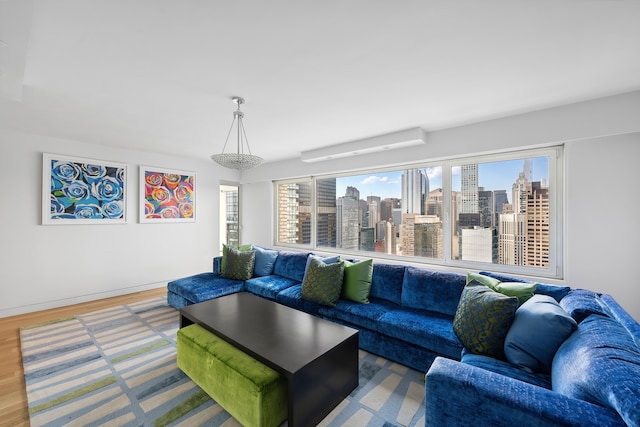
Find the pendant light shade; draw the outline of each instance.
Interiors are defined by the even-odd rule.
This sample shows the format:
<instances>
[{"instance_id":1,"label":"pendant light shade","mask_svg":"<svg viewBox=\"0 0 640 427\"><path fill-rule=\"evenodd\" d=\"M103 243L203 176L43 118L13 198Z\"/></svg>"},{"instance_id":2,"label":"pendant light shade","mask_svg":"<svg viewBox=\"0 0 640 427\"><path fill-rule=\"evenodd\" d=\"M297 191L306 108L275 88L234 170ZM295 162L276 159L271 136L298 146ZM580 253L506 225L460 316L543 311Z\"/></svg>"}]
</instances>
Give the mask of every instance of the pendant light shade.
<instances>
[{"instance_id":1,"label":"pendant light shade","mask_svg":"<svg viewBox=\"0 0 640 427\"><path fill-rule=\"evenodd\" d=\"M232 112L234 117L230 128L221 154L215 154L211 156L211 159L224 167L233 169L242 170L250 169L258 166L263 163L263 159L258 156L252 155L243 124L243 119L244 115L240 110L240 105L245 102L243 98L239 97L235 97L231 99L238 106L236 111ZM235 153L224 153L230 136L236 126L237 143ZM244 152L246 144L247 153Z\"/></svg>"}]
</instances>

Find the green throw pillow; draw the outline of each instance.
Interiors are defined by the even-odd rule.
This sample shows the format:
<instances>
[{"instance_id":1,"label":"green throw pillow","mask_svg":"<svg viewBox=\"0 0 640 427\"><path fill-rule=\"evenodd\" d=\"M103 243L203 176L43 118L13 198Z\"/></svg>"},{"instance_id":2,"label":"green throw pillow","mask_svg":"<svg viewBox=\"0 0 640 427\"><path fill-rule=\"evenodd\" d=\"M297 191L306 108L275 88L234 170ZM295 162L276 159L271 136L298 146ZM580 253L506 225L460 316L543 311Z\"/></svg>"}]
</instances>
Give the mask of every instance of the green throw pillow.
<instances>
[{"instance_id":1,"label":"green throw pillow","mask_svg":"<svg viewBox=\"0 0 640 427\"><path fill-rule=\"evenodd\" d=\"M344 278L342 290L342 297L359 303L368 304L373 272L373 260L369 259L355 263L344 261Z\"/></svg>"},{"instance_id":2,"label":"green throw pillow","mask_svg":"<svg viewBox=\"0 0 640 427\"><path fill-rule=\"evenodd\" d=\"M227 260L225 269L222 274L222 277L237 280L247 280L251 278L253 273L255 258L255 250L241 252L231 248L227 248Z\"/></svg>"},{"instance_id":3,"label":"green throw pillow","mask_svg":"<svg viewBox=\"0 0 640 427\"><path fill-rule=\"evenodd\" d=\"M466 281L466 285L475 284L481 284L492 288L501 282L497 279L483 275L477 273L467 272Z\"/></svg>"},{"instance_id":4,"label":"green throw pillow","mask_svg":"<svg viewBox=\"0 0 640 427\"><path fill-rule=\"evenodd\" d=\"M537 283L519 282L502 282L495 278L476 273L468 272L466 281L467 285L474 284L481 284L487 286L493 290L508 296L517 297L520 305L521 305L533 296L537 286Z\"/></svg>"},{"instance_id":5,"label":"green throw pillow","mask_svg":"<svg viewBox=\"0 0 640 427\"><path fill-rule=\"evenodd\" d=\"M301 295L303 299L325 305L331 306L335 306L339 300L343 282L344 266L343 261L331 264L326 264L320 260L313 257L310 262L306 275L302 284Z\"/></svg>"},{"instance_id":6,"label":"green throw pillow","mask_svg":"<svg viewBox=\"0 0 640 427\"><path fill-rule=\"evenodd\" d=\"M521 305L532 297L537 287L537 283L517 282L501 282L493 288L497 292L501 293L508 296L517 297L519 301L519 305Z\"/></svg>"},{"instance_id":7,"label":"green throw pillow","mask_svg":"<svg viewBox=\"0 0 640 427\"><path fill-rule=\"evenodd\" d=\"M232 247L228 246L225 244L223 244L222 258L221 263L221 272L224 272L226 267L227 255L228 249L233 249ZM245 245L239 246L237 250L242 252L249 251L253 249L253 247L250 243L249 245Z\"/></svg>"},{"instance_id":8,"label":"green throw pillow","mask_svg":"<svg viewBox=\"0 0 640 427\"><path fill-rule=\"evenodd\" d=\"M504 343L506 335L513 321L518 305L518 298L510 297L494 291L485 285L469 285L464 288L459 303L454 319L453 328L456 335L465 348L473 353L501 359L504 359Z\"/></svg>"}]
</instances>

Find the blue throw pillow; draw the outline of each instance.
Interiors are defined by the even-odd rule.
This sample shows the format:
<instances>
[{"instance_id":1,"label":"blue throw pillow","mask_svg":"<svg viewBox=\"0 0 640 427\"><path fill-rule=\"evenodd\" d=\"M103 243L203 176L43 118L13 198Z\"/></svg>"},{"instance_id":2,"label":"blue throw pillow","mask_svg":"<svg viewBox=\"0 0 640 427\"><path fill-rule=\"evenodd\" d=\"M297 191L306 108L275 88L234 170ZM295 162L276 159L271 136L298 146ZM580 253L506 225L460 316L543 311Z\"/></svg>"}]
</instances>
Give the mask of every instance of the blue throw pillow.
<instances>
[{"instance_id":1,"label":"blue throw pillow","mask_svg":"<svg viewBox=\"0 0 640 427\"><path fill-rule=\"evenodd\" d=\"M629 426L640 426L640 352L632 337L622 325L615 320L598 315L591 315L582 322L574 333L560 346L553 361L552 374L552 386L554 391L571 397L607 407L616 411Z\"/></svg>"},{"instance_id":2,"label":"blue throw pillow","mask_svg":"<svg viewBox=\"0 0 640 427\"><path fill-rule=\"evenodd\" d=\"M530 372L550 372L553 359L558 348L577 327L576 321L567 313L560 306L552 297L544 295L535 295L519 307L515 314L515 318L505 338L504 350L507 360L513 364Z\"/></svg>"},{"instance_id":3,"label":"blue throw pillow","mask_svg":"<svg viewBox=\"0 0 640 427\"><path fill-rule=\"evenodd\" d=\"M278 251L266 249L254 245L255 255L254 276L258 277L271 275L273 272L275 263L278 256Z\"/></svg>"}]
</instances>

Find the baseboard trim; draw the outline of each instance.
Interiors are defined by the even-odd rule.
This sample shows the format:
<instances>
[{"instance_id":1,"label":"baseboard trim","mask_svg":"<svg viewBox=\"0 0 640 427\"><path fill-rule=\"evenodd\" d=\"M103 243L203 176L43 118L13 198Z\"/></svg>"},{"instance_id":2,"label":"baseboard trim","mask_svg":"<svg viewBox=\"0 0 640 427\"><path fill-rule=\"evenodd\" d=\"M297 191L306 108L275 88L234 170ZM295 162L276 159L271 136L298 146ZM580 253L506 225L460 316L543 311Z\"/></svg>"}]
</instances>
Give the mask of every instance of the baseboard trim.
<instances>
[{"instance_id":1,"label":"baseboard trim","mask_svg":"<svg viewBox=\"0 0 640 427\"><path fill-rule=\"evenodd\" d=\"M8 317L67 306L92 301L119 296L142 291L166 287L167 283L166 281L159 282L123 288L90 294L69 298L32 304L4 309L0 310L0 318Z\"/></svg>"}]
</instances>

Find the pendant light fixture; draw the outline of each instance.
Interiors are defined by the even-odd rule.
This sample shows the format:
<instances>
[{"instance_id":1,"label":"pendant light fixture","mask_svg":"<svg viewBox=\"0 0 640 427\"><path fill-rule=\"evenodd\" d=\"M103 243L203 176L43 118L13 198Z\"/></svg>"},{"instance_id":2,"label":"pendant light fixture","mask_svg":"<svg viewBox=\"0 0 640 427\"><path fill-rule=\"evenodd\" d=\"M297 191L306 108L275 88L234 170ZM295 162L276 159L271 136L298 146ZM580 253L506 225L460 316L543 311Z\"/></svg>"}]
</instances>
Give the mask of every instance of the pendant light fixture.
<instances>
[{"instance_id":1,"label":"pendant light fixture","mask_svg":"<svg viewBox=\"0 0 640 427\"><path fill-rule=\"evenodd\" d=\"M263 159L258 156L252 155L243 125L243 120L244 114L240 110L240 105L246 101L240 97L233 97L232 100L237 106L237 110L232 113L234 117L221 154L215 154L211 156L211 159L224 167L233 169L242 170L250 169L258 166L263 163ZM224 153L231 134L235 124L237 128L237 142L236 153ZM247 153L244 152L244 146L246 143Z\"/></svg>"}]
</instances>

